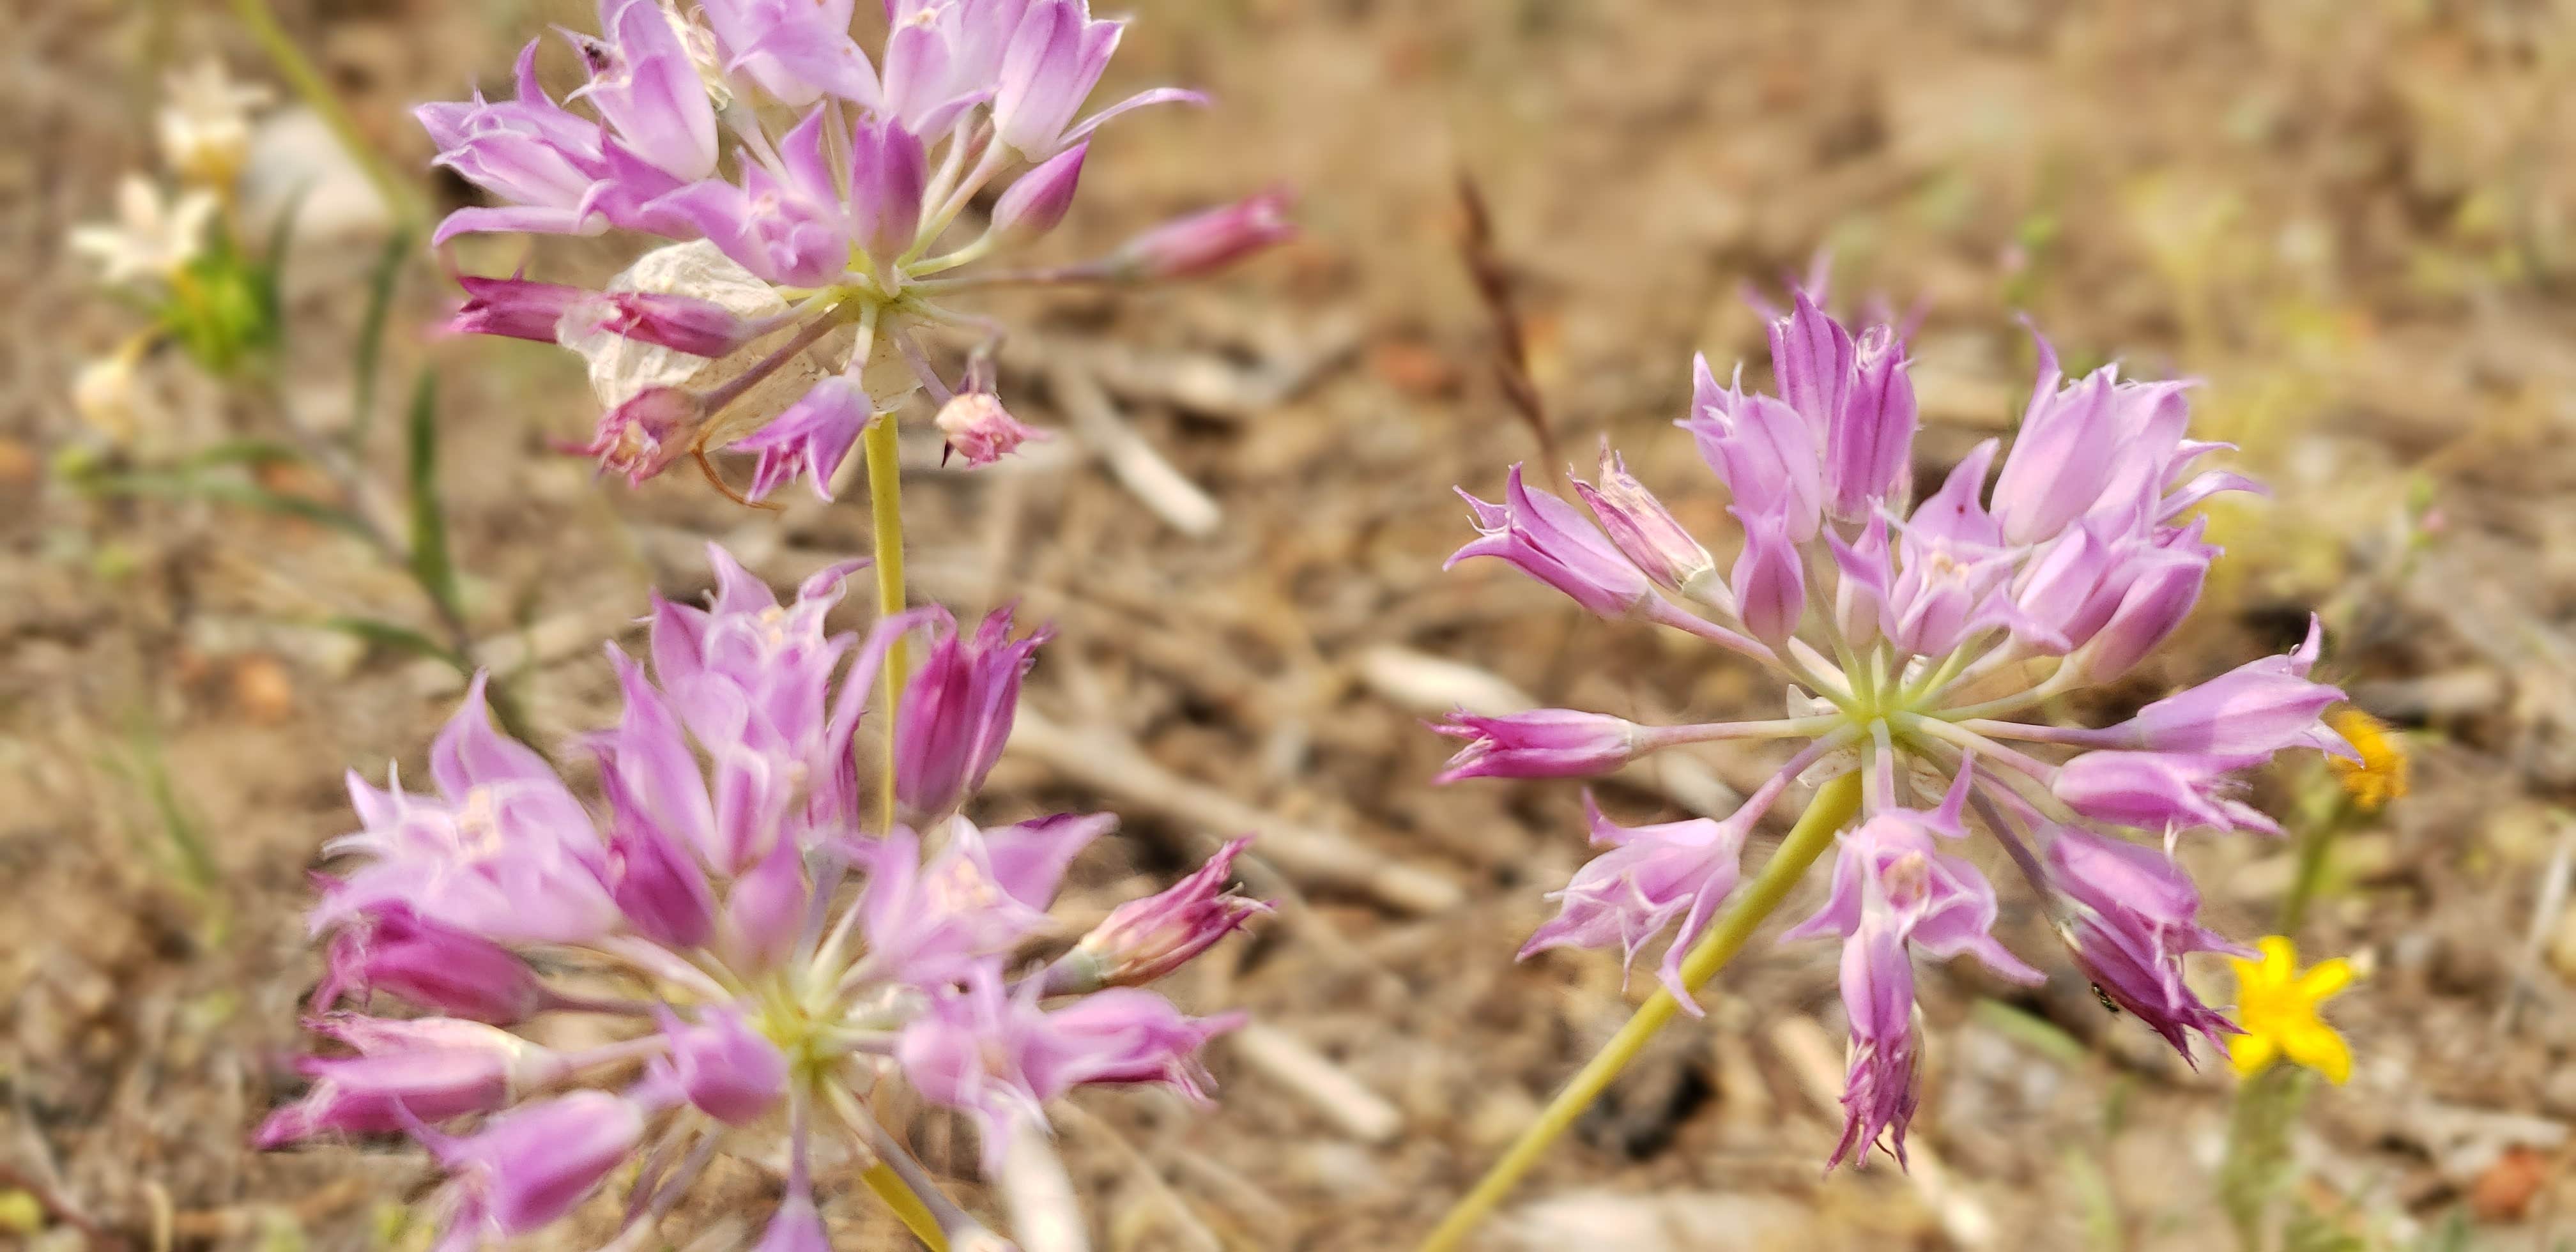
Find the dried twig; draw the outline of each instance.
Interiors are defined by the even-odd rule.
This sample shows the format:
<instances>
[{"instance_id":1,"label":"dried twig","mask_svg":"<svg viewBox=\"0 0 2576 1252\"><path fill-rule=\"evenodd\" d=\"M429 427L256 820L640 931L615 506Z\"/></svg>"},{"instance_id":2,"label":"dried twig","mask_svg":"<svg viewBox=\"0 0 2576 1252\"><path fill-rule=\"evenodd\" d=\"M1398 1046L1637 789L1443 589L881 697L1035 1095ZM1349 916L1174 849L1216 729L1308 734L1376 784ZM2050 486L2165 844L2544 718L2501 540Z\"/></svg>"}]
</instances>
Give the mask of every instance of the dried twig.
<instances>
[{"instance_id":1,"label":"dried twig","mask_svg":"<svg viewBox=\"0 0 2576 1252\"><path fill-rule=\"evenodd\" d=\"M1546 414L1542 397L1531 372L1526 338L1515 304L1512 277L1495 244L1490 213L1474 177L1462 169L1456 175L1456 190L1461 213L1459 252L1494 327L1497 339L1495 373L1509 403L1531 431L1550 474L1562 487L1567 468Z\"/></svg>"},{"instance_id":2,"label":"dried twig","mask_svg":"<svg viewBox=\"0 0 2576 1252\"><path fill-rule=\"evenodd\" d=\"M1074 436L1103 461L1115 479L1165 522L1192 538L1213 534L1222 520L1222 510L1210 495L1169 463L1160 452L1129 426L1104 388L1091 372L1070 364L1058 364L1047 372L1050 393L1067 418Z\"/></svg>"},{"instance_id":3,"label":"dried twig","mask_svg":"<svg viewBox=\"0 0 2576 1252\"><path fill-rule=\"evenodd\" d=\"M2532 976L2568 902L2571 876L2576 876L2576 821L2562 816L2557 819L2558 831L2549 862L2543 874L2523 946L2490 1028L2499 1034L2509 1029L2526 992L2532 987Z\"/></svg>"},{"instance_id":4,"label":"dried twig","mask_svg":"<svg viewBox=\"0 0 2576 1252\"><path fill-rule=\"evenodd\" d=\"M1172 1233L1196 1252L1224 1252L1224 1242L1208 1228L1182 1196L1166 1181L1156 1163L1114 1126L1075 1103L1068 1101L1058 1104L1055 1115L1078 1126L1096 1138L1108 1143L1127 1161L1137 1180L1170 1217Z\"/></svg>"},{"instance_id":5,"label":"dried twig","mask_svg":"<svg viewBox=\"0 0 2576 1252\"><path fill-rule=\"evenodd\" d=\"M1339 1130L1366 1143L1390 1142L1403 1131L1402 1112L1301 1039L1267 1023L1253 1021L1228 1036L1235 1052L1245 1063L1304 1099Z\"/></svg>"},{"instance_id":6,"label":"dried twig","mask_svg":"<svg viewBox=\"0 0 2576 1252\"><path fill-rule=\"evenodd\" d=\"M1310 887L1333 887L1359 891L1397 909L1415 913L1441 912L1462 904L1466 895L1458 883L1430 868L1396 861L1341 833L1298 825L1245 803L1217 789L1179 777L1149 758L1116 730L1107 726L1064 727L1025 705L1017 713L1008 747L1122 803L1221 833L1257 832L1256 853Z\"/></svg>"}]
</instances>

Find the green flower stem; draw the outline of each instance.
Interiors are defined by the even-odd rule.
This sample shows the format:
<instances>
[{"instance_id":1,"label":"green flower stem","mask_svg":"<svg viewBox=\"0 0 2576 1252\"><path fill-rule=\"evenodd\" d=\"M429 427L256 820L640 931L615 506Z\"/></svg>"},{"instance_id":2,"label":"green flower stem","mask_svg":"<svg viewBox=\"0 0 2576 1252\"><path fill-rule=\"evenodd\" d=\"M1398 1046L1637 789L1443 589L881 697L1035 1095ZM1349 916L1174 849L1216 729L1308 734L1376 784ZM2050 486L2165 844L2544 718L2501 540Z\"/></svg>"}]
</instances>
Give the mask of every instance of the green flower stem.
<instances>
[{"instance_id":1,"label":"green flower stem","mask_svg":"<svg viewBox=\"0 0 2576 1252\"><path fill-rule=\"evenodd\" d=\"M892 412L878 415L866 428L863 439L873 523L874 568L880 616L888 618L905 610L906 603L897 428ZM882 674L884 689L882 732L885 741L881 770L881 830L890 834L895 824L896 741L894 731L896 710L907 668L906 643L898 637L886 651Z\"/></svg>"},{"instance_id":2,"label":"green flower stem","mask_svg":"<svg viewBox=\"0 0 2576 1252\"><path fill-rule=\"evenodd\" d=\"M418 191L398 177L371 144L315 66L278 22L264 0L231 0L234 14L298 97L319 116L374 187L397 222L416 230L427 225L428 210Z\"/></svg>"},{"instance_id":3,"label":"green flower stem","mask_svg":"<svg viewBox=\"0 0 2576 1252\"><path fill-rule=\"evenodd\" d=\"M1419 1247L1419 1252L1453 1252L1559 1138L1674 1016L1680 1004L1668 990L1659 988L1615 1035L1559 1093L1469 1193L1455 1205ZM1694 992L1740 952L1755 930L1781 903L1793 887L1834 842L1840 829L1858 811L1861 788L1859 775L1846 773L1821 787L1774 855L1707 936L1688 955L1680 968L1683 986Z\"/></svg>"}]
</instances>

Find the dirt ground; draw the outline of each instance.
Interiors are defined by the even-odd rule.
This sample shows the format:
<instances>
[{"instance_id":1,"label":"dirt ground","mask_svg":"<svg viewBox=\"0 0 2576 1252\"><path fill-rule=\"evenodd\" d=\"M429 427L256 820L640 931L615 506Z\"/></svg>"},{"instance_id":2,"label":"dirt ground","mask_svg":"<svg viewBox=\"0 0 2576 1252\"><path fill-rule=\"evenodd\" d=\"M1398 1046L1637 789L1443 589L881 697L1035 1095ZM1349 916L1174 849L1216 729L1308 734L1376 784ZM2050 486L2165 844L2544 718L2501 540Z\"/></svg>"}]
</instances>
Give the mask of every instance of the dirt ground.
<instances>
[{"instance_id":1,"label":"dirt ground","mask_svg":"<svg viewBox=\"0 0 2576 1252\"><path fill-rule=\"evenodd\" d=\"M1726 536L1722 496L1678 430L1691 350L1760 364L1760 318L1741 299L1830 248L1837 299L1920 309L1925 477L2012 421L2029 383L2025 308L2073 361L2201 380L2195 412L2276 494L2216 516L2224 572L2181 639L2095 713L2278 649L2312 607L2333 630L2329 675L2408 733L2414 790L2345 840L2300 945L2369 970L2329 1011L2360 1057L2350 1085L2319 1091L2295 1139L2301 1205L2361 1247L2551 1248L2575 1237L2576 915L2562 912L2576 821L2557 807L2576 783L2576 306L2576 9L2532 1L2369 0L1712 4L1673 0L1143 0L1109 88L1168 80L1208 90L1213 108L1135 116L1101 141L1056 255L1084 256L1169 213L1279 183L1298 189L1301 242L1189 289L1019 298L1004 382L1022 416L1062 432L1021 465L969 476L920 454L906 486L916 593L971 612L1012 597L1060 627L1028 698L1059 735L1005 761L991 808L1113 807L1129 820L1077 867L1074 912L1155 888L1238 823L1350 841L1342 866L1272 862L1277 922L1178 981L1190 1008L1241 1007L1343 1085L1223 1043L1215 1109L1138 1095L1089 1100L1060 1129L1103 1248L1382 1249L1416 1237L1643 994L1598 953L1509 960L1583 850L1576 786L1429 782L1448 746L1419 721L1464 681L1646 719L1762 714L1778 697L1720 654L1593 618L1504 573L1438 566L1469 531L1453 483L1491 495L1508 463L1539 454L1494 382L1494 335L1457 258L1456 173L1484 187L1560 446L1583 461L1603 435L1707 537ZM415 767L457 692L454 674L316 625L335 614L424 623L419 596L344 535L200 500L98 499L66 484L65 458L168 455L261 420L161 360L162 424L115 448L67 403L72 373L133 325L60 241L149 160L153 89L163 68L218 48L241 75L275 81L219 4L13 0L0 67L0 879L0 1241L78 1247L80 1232L9 1197L39 1190L140 1248L413 1247L399 1214L429 1176L391 1144L253 1154L247 1129L290 1086L298 1003L319 968L300 921L319 844L349 827L341 773ZM1831 945L1756 946L1526 1185L1483 1247L2164 1249L2227 1245L2212 1182L2235 1080L2221 1064L2188 1071L2131 1019L2107 1017L2009 885L2004 938L2057 975L2037 994L1929 972L1930 1070L1916 1168L1821 1172L1839 1120L1805 1075L1841 1057ZM693 594L711 536L779 584L868 546L860 504L749 513L682 473L630 490L544 448L596 416L575 361L541 346L427 337L451 291L416 272L399 303L391 379L434 363L445 384L444 482L473 628L549 737L602 724L616 704L598 639L634 646L646 589ZM408 105L503 81L521 39L589 17L568 0L283 0L279 13L397 163L426 161ZM293 394L329 417L375 240L361 210L297 246ZM2205 840L2191 854L2221 930L2264 934L2292 874L2281 844ZM1160 517L1092 455L1102 399L1220 510L1201 536ZM1630 820L1768 772L1760 754L1717 747L1693 777L1601 791ZM746 1166L668 1228L742 1242L776 1183ZM545 277L604 278L633 246L615 238L539 247ZM826 1205L848 1248L908 1247L854 1187ZM174 822L207 845L207 892L170 864ZM2257 798L2290 813L2320 780L2285 766ZM459 261L503 272L522 245L479 239ZM971 1160L925 1117L933 1162Z\"/></svg>"}]
</instances>

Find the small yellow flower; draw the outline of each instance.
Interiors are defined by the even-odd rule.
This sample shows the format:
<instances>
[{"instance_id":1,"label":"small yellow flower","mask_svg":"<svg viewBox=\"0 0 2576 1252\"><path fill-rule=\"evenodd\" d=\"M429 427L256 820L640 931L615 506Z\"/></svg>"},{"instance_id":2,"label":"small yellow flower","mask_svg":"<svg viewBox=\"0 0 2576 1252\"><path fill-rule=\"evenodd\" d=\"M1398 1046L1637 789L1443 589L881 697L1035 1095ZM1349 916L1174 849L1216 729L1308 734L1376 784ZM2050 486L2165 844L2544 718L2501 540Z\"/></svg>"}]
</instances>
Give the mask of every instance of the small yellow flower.
<instances>
[{"instance_id":1,"label":"small yellow flower","mask_svg":"<svg viewBox=\"0 0 2576 1252\"><path fill-rule=\"evenodd\" d=\"M2331 717L2332 728L2351 744L2361 759L2357 762L2338 757L2327 757L2331 770L2358 807L2365 812L2375 811L2391 800L2404 796L2408 790L2408 760L2401 738L2381 721L2356 709L2345 709Z\"/></svg>"},{"instance_id":2,"label":"small yellow flower","mask_svg":"<svg viewBox=\"0 0 2576 1252\"><path fill-rule=\"evenodd\" d=\"M2238 983L2238 1019L2244 1033L2229 1040L2230 1062L2240 1075L2251 1076L2280 1058L2313 1069L2339 1085L2351 1075L2352 1055L2344 1039L2318 1017L2318 1004L2346 988L2356 976L2351 963L2343 958L2323 960L2302 974L2296 971L2296 951L2290 938L2272 935L2259 941L2260 960L2230 958Z\"/></svg>"}]
</instances>

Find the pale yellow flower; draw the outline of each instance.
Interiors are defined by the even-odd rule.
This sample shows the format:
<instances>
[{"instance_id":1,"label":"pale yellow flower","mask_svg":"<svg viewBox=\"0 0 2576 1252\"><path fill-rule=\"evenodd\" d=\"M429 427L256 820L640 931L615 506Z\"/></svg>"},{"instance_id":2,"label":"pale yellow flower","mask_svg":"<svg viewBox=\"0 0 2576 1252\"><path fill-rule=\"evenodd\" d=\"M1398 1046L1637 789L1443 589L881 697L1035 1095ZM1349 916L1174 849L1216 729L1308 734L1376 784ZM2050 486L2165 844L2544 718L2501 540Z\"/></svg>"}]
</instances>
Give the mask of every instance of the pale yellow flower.
<instances>
[{"instance_id":1,"label":"pale yellow flower","mask_svg":"<svg viewBox=\"0 0 2576 1252\"><path fill-rule=\"evenodd\" d=\"M2280 1058L2316 1071L2338 1085L2350 1077L2352 1054L2344 1039L2318 1016L2318 1003L2344 990L2356 976L2351 962L2341 958L2326 960L2299 974L2294 943L2282 935L2259 940L2260 960L2230 959L2238 981L2238 1023L2244 1033L2229 1039L2230 1062L2240 1075L2251 1076Z\"/></svg>"},{"instance_id":2,"label":"pale yellow flower","mask_svg":"<svg viewBox=\"0 0 2576 1252\"><path fill-rule=\"evenodd\" d=\"M76 226L67 237L70 248L99 262L104 282L115 286L140 279L168 280L203 251L206 229L219 210L216 197L202 190L187 191L169 202L150 180L139 174L128 174L118 188L117 221Z\"/></svg>"},{"instance_id":3,"label":"pale yellow flower","mask_svg":"<svg viewBox=\"0 0 2576 1252\"><path fill-rule=\"evenodd\" d=\"M158 135L164 158L174 172L193 185L221 191L230 187L251 145L251 112L271 102L271 93L262 85L237 83L229 78L220 60L210 55L189 70L174 73L165 80L165 103L158 115Z\"/></svg>"}]
</instances>

